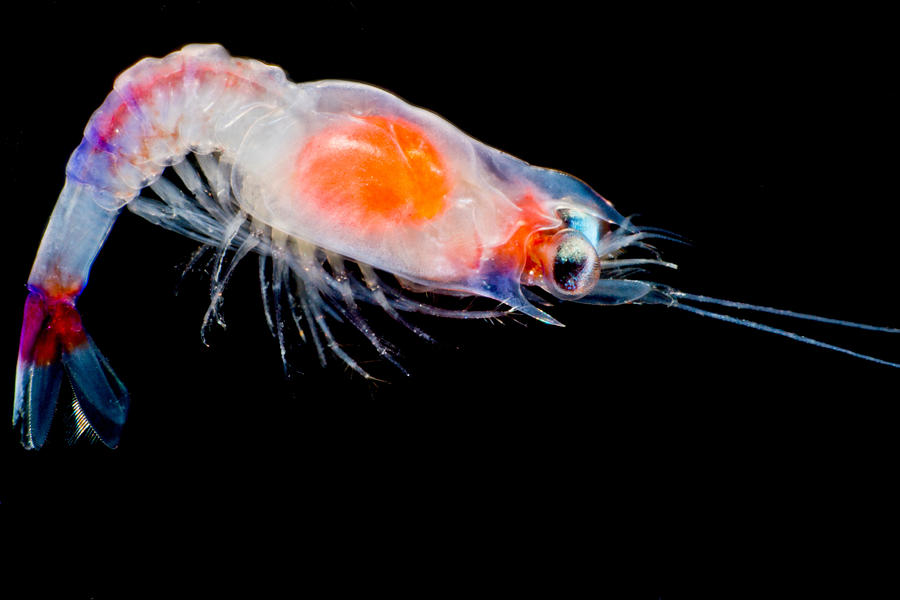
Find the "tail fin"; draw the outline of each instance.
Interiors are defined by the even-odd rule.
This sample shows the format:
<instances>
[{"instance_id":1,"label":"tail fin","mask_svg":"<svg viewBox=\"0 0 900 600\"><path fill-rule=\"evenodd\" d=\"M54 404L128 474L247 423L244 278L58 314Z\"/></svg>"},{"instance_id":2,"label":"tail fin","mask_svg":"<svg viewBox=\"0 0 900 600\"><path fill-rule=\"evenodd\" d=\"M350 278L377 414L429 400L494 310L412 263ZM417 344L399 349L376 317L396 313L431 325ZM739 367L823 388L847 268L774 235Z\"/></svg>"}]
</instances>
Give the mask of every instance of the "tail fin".
<instances>
[{"instance_id":1,"label":"tail fin","mask_svg":"<svg viewBox=\"0 0 900 600\"><path fill-rule=\"evenodd\" d=\"M83 327L73 298L51 299L40 290L32 289L26 300L17 367L13 424L20 432L22 444L29 449L39 448L46 440L57 402L64 369L68 376L75 395L75 402L93 431L108 447L117 447L130 403L127 391Z\"/></svg>"}]
</instances>

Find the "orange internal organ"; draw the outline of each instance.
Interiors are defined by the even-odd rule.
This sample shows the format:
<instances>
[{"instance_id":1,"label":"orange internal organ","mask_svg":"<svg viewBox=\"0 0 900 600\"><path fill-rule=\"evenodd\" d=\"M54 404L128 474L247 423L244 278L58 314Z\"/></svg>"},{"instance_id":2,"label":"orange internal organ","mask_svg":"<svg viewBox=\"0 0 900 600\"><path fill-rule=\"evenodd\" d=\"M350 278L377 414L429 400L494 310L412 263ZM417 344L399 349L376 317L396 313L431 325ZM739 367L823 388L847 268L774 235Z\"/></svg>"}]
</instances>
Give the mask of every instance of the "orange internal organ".
<instances>
[{"instance_id":1,"label":"orange internal organ","mask_svg":"<svg viewBox=\"0 0 900 600\"><path fill-rule=\"evenodd\" d=\"M441 214L447 206L447 195L451 187L450 175L443 157L419 126L399 117L363 116L325 129L313 135L301 151L297 160L296 181L297 189L305 201L313 201L345 223L376 228L401 225L420 225Z\"/></svg>"}]
</instances>

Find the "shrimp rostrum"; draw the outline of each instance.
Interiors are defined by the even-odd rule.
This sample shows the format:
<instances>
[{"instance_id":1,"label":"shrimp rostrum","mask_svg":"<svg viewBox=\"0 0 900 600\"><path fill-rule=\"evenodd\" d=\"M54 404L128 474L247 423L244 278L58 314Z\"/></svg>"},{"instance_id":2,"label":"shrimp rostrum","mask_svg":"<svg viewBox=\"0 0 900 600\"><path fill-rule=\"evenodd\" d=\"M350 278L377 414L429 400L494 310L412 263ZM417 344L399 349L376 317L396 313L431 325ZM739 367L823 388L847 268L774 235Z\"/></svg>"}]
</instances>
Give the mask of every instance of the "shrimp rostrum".
<instances>
[{"instance_id":1,"label":"shrimp rostrum","mask_svg":"<svg viewBox=\"0 0 900 600\"><path fill-rule=\"evenodd\" d=\"M607 305L628 303L661 304L786 336L884 364L899 366L759 323L702 308L698 304L759 311L885 331L891 330L689 294L627 275L646 266L666 266L649 244L655 239L677 239L666 231L636 226L582 181L558 171L535 167L469 137L442 118L370 85L335 80L296 84L287 80L282 70L253 60L233 58L219 45L190 45L164 58L142 60L117 78L114 88L86 125L83 140L68 161L65 183L44 234L28 282L17 369L13 420L27 448L40 447L46 440L65 372L74 392L73 407L78 433L89 432L113 448L118 444L129 405L128 393L83 327L75 303L87 281L90 268L123 206L156 224L195 239L214 251L212 296L203 327L216 322L223 290L235 265L250 252L258 253L267 317L284 359L288 323L315 346L320 362L333 355L364 376L369 376L337 342L329 324L336 319L353 325L381 356L395 363L392 348L371 329L357 308L363 303L374 306L426 337L402 315L411 312L458 318L494 317L513 310L548 324L559 323L532 302L536 298ZM419 291L483 297L499 302L502 310L467 311L444 307Z\"/></svg>"}]
</instances>

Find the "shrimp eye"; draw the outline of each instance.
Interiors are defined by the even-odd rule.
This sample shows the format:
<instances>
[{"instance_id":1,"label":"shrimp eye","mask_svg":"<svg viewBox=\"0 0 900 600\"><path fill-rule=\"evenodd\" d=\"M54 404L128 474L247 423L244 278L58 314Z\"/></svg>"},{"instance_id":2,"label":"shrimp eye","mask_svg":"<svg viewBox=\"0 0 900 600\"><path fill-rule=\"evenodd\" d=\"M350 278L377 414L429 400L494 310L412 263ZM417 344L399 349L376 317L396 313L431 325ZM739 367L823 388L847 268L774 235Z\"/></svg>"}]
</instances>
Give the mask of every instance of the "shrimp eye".
<instances>
[{"instance_id":1,"label":"shrimp eye","mask_svg":"<svg viewBox=\"0 0 900 600\"><path fill-rule=\"evenodd\" d=\"M556 233L549 241L548 250L544 255L544 272L546 281L551 289L547 290L560 298L572 299L584 296L596 285L600 275L600 260L593 246L580 232L572 229L565 229Z\"/></svg>"}]
</instances>

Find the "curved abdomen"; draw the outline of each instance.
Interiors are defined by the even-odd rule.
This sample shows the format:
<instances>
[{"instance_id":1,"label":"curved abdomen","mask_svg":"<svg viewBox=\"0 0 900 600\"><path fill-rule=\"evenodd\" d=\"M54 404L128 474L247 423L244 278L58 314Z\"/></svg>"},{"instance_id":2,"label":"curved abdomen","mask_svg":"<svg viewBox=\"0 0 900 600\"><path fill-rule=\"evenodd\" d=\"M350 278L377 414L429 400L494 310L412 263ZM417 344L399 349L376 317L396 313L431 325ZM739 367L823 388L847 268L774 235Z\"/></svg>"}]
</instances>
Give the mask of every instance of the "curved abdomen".
<instances>
[{"instance_id":1,"label":"curved abdomen","mask_svg":"<svg viewBox=\"0 0 900 600\"><path fill-rule=\"evenodd\" d=\"M85 129L83 141L72 155L65 172L71 180L93 185L110 196L102 199L114 207L121 206L160 174L163 168L178 161L189 152L236 151L244 134L256 118L290 102L292 87L281 69L252 60L233 58L219 45L190 45L161 59L144 59L124 72L116 79L113 90L92 116Z\"/></svg>"},{"instance_id":2,"label":"curved abdomen","mask_svg":"<svg viewBox=\"0 0 900 600\"><path fill-rule=\"evenodd\" d=\"M56 290L69 295L77 295L84 286L90 268L121 208L161 174L166 166L177 163L190 151L205 153L216 151L235 153L243 136L255 120L290 101L292 87L280 69L252 60L234 59L219 45L190 45L161 59L144 59L121 74L103 104L94 112L85 128L83 140L70 157L66 170L66 181L44 234L28 283L52 293Z\"/></svg>"}]
</instances>

